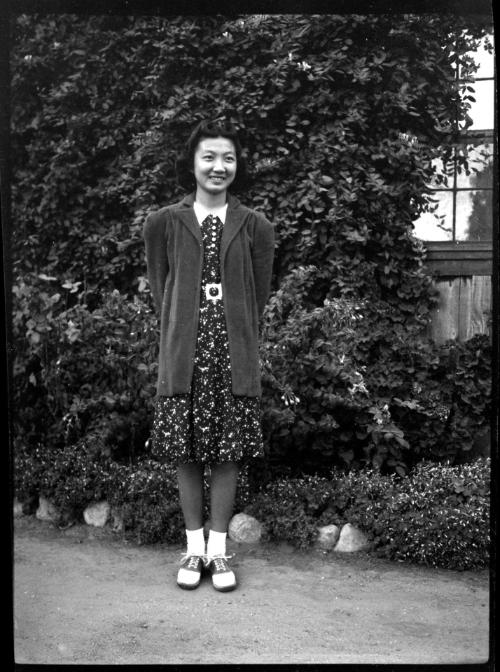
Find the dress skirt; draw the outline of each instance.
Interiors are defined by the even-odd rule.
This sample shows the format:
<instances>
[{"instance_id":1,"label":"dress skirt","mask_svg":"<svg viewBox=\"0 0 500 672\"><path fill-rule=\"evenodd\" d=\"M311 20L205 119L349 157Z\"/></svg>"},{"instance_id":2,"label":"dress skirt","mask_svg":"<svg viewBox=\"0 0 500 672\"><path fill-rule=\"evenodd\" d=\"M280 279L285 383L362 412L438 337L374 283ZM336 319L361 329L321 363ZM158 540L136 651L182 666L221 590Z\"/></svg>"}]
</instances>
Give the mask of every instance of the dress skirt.
<instances>
[{"instance_id":1,"label":"dress skirt","mask_svg":"<svg viewBox=\"0 0 500 672\"><path fill-rule=\"evenodd\" d=\"M233 396L232 388L229 349L220 276L219 251L223 224L218 217L208 216L201 225L204 248L200 310L191 392L168 397L160 396L156 398L152 436L152 453L157 460L175 465L197 462L207 464L216 464L228 461L244 464L249 460L263 455L260 398Z\"/></svg>"}]
</instances>

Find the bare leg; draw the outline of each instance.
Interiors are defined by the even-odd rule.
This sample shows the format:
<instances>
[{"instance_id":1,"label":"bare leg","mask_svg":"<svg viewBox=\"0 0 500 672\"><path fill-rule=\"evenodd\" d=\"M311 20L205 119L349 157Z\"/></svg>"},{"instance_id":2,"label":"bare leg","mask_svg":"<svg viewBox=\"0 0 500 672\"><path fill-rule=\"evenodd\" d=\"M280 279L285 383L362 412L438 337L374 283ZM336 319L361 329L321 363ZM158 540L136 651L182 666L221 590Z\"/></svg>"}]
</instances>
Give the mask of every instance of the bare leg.
<instances>
[{"instance_id":1,"label":"bare leg","mask_svg":"<svg viewBox=\"0 0 500 672\"><path fill-rule=\"evenodd\" d=\"M204 465L197 463L189 463L178 466L177 473L180 502L184 518L186 529L191 530L197 530L203 526L203 485Z\"/></svg>"},{"instance_id":2,"label":"bare leg","mask_svg":"<svg viewBox=\"0 0 500 672\"><path fill-rule=\"evenodd\" d=\"M238 473L239 469L237 464L233 462L225 462L211 467L210 490L211 516L211 529L217 532L227 532L229 521L232 515L237 485Z\"/></svg>"}]
</instances>

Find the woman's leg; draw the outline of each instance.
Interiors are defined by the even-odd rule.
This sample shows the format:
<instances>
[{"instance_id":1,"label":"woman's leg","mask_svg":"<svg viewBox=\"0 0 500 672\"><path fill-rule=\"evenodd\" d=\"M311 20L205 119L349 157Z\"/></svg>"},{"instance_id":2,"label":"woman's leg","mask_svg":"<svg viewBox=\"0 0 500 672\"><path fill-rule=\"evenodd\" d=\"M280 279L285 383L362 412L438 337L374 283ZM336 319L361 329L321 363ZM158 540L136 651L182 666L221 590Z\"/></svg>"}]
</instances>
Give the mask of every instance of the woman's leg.
<instances>
[{"instance_id":1,"label":"woman's leg","mask_svg":"<svg viewBox=\"0 0 500 672\"><path fill-rule=\"evenodd\" d=\"M210 491L211 517L211 530L222 533L227 532L229 522L232 515L236 492L239 468L237 464L233 462L227 462L211 466Z\"/></svg>"},{"instance_id":2,"label":"woman's leg","mask_svg":"<svg viewBox=\"0 0 500 672\"><path fill-rule=\"evenodd\" d=\"M209 532L207 547L207 554L214 588L220 591L230 591L236 587L236 578L234 573L228 565L226 554L226 541L228 525L233 511L238 475L238 465L232 461L212 466L211 471L210 493L211 513L211 528Z\"/></svg>"},{"instance_id":3,"label":"woman's leg","mask_svg":"<svg viewBox=\"0 0 500 672\"><path fill-rule=\"evenodd\" d=\"M185 524L187 530L197 530L203 527L203 485L204 465L197 463L182 464L178 466L177 473L180 503L184 518Z\"/></svg>"},{"instance_id":4,"label":"woman's leg","mask_svg":"<svg viewBox=\"0 0 500 672\"><path fill-rule=\"evenodd\" d=\"M203 530L203 479L204 469L202 465L194 463L180 465L177 470L180 501L186 527L187 545L187 550L177 576L177 584L184 589L193 589L200 585L203 560L205 553L205 542Z\"/></svg>"}]
</instances>

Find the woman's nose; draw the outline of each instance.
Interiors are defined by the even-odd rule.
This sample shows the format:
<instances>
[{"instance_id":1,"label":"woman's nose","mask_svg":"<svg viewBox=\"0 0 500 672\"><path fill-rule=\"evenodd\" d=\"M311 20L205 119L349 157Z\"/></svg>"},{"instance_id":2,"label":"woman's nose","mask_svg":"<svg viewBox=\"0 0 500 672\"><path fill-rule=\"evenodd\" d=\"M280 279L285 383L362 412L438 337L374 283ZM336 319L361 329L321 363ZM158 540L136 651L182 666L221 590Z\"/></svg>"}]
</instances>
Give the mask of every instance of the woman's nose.
<instances>
[{"instance_id":1,"label":"woman's nose","mask_svg":"<svg viewBox=\"0 0 500 672\"><path fill-rule=\"evenodd\" d=\"M214 162L213 170L217 172L224 172L225 170L224 164L222 158L216 158Z\"/></svg>"}]
</instances>

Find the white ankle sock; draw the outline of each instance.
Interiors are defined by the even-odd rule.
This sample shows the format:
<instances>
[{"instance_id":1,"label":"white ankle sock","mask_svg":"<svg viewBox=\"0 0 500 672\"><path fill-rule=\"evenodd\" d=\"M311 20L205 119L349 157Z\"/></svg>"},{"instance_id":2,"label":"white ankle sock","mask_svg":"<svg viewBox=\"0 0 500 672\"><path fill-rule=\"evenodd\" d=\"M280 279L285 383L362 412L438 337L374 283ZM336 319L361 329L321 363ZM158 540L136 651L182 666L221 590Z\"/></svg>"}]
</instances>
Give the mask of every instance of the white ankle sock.
<instances>
[{"instance_id":1,"label":"white ankle sock","mask_svg":"<svg viewBox=\"0 0 500 672\"><path fill-rule=\"evenodd\" d=\"M205 553L205 545L204 530L205 529L201 528L196 530L186 530L187 542L187 553L191 555L203 556Z\"/></svg>"},{"instance_id":2,"label":"white ankle sock","mask_svg":"<svg viewBox=\"0 0 500 672\"><path fill-rule=\"evenodd\" d=\"M226 542L227 532L217 532L210 529L208 538L207 549L207 556L212 557L218 555L226 555Z\"/></svg>"}]
</instances>

